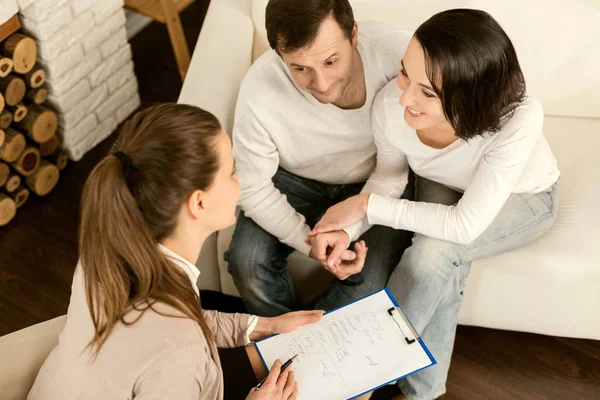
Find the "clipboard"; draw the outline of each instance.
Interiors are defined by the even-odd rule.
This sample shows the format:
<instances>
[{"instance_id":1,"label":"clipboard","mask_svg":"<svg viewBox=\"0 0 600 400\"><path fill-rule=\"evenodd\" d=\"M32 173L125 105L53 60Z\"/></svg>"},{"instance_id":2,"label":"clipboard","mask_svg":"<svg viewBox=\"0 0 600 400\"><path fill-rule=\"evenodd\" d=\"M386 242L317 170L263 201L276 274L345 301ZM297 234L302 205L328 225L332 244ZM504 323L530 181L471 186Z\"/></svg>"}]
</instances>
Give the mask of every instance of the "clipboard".
<instances>
[{"instance_id":1,"label":"clipboard","mask_svg":"<svg viewBox=\"0 0 600 400\"><path fill-rule=\"evenodd\" d=\"M268 370L276 358L284 360L297 353L301 354L293 366L299 386L298 399L325 400L353 399L436 364L435 359L389 290L384 289L350 303L327 312L319 322L311 325L304 326L293 332L269 337L256 342L255 345L264 365Z\"/></svg>"}]
</instances>

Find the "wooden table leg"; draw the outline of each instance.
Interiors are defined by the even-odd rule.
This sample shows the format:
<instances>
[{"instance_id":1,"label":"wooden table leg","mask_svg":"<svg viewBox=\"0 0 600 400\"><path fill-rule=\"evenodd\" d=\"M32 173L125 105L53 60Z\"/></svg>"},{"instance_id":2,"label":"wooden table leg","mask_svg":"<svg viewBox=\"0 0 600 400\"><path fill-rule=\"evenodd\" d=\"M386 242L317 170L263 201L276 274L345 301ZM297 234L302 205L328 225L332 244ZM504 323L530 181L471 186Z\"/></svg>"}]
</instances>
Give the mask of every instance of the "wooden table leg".
<instances>
[{"instance_id":1,"label":"wooden table leg","mask_svg":"<svg viewBox=\"0 0 600 400\"><path fill-rule=\"evenodd\" d=\"M186 75L190 62L190 56L189 51L180 19L179 14L177 11L173 0L160 0L161 6L162 6L166 24L174 52L181 78L183 82Z\"/></svg>"}]
</instances>

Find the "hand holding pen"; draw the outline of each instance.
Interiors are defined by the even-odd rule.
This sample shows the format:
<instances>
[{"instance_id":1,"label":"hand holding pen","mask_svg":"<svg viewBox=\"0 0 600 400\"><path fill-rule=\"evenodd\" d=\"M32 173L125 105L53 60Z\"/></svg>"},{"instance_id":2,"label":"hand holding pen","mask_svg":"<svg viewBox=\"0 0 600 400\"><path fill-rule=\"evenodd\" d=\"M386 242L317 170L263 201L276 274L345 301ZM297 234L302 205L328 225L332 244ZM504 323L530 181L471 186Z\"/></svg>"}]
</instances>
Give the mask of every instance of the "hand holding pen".
<instances>
[{"instance_id":1,"label":"hand holding pen","mask_svg":"<svg viewBox=\"0 0 600 400\"><path fill-rule=\"evenodd\" d=\"M277 360L273 365L267 377L251 390L246 399L251 400L295 400L298 392L298 386L295 380L294 373L288 368L297 356L296 355L282 365L281 361Z\"/></svg>"}]
</instances>

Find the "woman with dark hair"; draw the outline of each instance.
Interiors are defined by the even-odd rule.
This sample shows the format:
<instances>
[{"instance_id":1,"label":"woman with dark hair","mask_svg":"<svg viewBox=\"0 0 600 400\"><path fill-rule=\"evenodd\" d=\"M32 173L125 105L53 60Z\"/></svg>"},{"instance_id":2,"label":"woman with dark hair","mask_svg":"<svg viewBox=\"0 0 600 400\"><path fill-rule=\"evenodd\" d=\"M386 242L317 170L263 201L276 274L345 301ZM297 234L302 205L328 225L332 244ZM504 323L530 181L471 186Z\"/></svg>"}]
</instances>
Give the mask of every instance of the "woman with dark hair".
<instances>
[{"instance_id":1,"label":"woman with dark hair","mask_svg":"<svg viewBox=\"0 0 600 400\"><path fill-rule=\"evenodd\" d=\"M242 347L251 341L279 332L286 332L320 319L322 311L289 313L276 318L265 318L241 314L228 314L201 309L197 282L200 272L194 264L205 240L210 234L233 224L240 188L235 171L230 139L213 115L194 106L162 103L138 112L123 126L115 152L105 157L92 171L83 189L79 245L80 261L75 270L66 325L59 338L59 343L46 360L29 395L28 399L208 399L238 398L275 400L296 398L297 388L293 373L287 369L280 374L281 361L275 363L264 385L258 390L252 388L265 373L254 346ZM232 364L223 370L217 348L240 348L229 353Z\"/></svg>"},{"instance_id":2,"label":"woman with dark hair","mask_svg":"<svg viewBox=\"0 0 600 400\"><path fill-rule=\"evenodd\" d=\"M330 208L311 234L342 229L353 239L369 228L369 224L379 224L415 232L413 240L388 282L388 286L428 345L438 362L436 366L414 374L398 383L407 398L432 399L444 394L458 314L463 298L463 291L472 261L507 252L535 241L550 229L557 215L557 182L560 175L555 158L543 134L543 109L538 101L526 95L525 84L514 47L505 32L489 14L479 10L457 9L436 14L418 28L402 60L402 70L396 82L390 82L379 94L373 107L373 127L377 149L377 167L360 194ZM398 199L406 186L409 167L417 174L416 201ZM342 249L334 249L330 261L335 263Z\"/></svg>"}]
</instances>

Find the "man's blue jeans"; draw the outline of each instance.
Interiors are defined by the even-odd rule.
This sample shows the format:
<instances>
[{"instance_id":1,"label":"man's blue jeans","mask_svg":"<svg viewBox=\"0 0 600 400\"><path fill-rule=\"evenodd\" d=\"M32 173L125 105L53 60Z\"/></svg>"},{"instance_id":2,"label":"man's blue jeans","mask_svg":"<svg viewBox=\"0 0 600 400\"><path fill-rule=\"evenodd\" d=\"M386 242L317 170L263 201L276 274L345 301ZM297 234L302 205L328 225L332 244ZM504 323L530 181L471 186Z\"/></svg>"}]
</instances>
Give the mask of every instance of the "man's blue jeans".
<instances>
[{"instance_id":1,"label":"man's blue jeans","mask_svg":"<svg viewBox=\"0 0 600 400\"><path fill-rule=\"evenodd\" d=\"M287 267L287 257L293 252L292 248L283 243L260 227L251 219L240 213L231 243L225 257L229 264L229 270L247 309L250 313L261 316L276 316L300 308L296 303L294 289ZM384 288L392 271L398 263L404 250L409 244L412 233L375 225L361 237L370 249L362 272L352 276L343 281L335 279L327 291L316 300L315 308L329 310ZM299 177L280 168L273 178L274 185L284 195L295 210L305 216L307 224L312 227L329 207L354 195L359 194L364 184L333 185ZM408 189L402 198L412 198L413 185L407 185Z\"/></svg>"},{"instance_id":2,"label":"man's blue jeans","mask_svg":"<svg viewBox=\"0 0 600 400\"><path fill-rule=\"evenodd\" d=\"M423 399L434 399L446 393L446 381L452 353L459 310L462 304L465 282L470 270L472 261L490 257L510 251L533 242L549 230L555 221L558 208L557 183L546 190L536 194L515 194L511 195L491 225L473 243L462 245L436 239L418 234L414 235L411 246L405 251L398 266L394 271L388 283L389 288L436 359L438 364L409 376L398 382L399 387L410 400ZM460 194L440 184L418 177L416 195L417 201L453 205L461 198ZM511 288L506 288L508 296Z\"/></svg>"}]
</instances>

